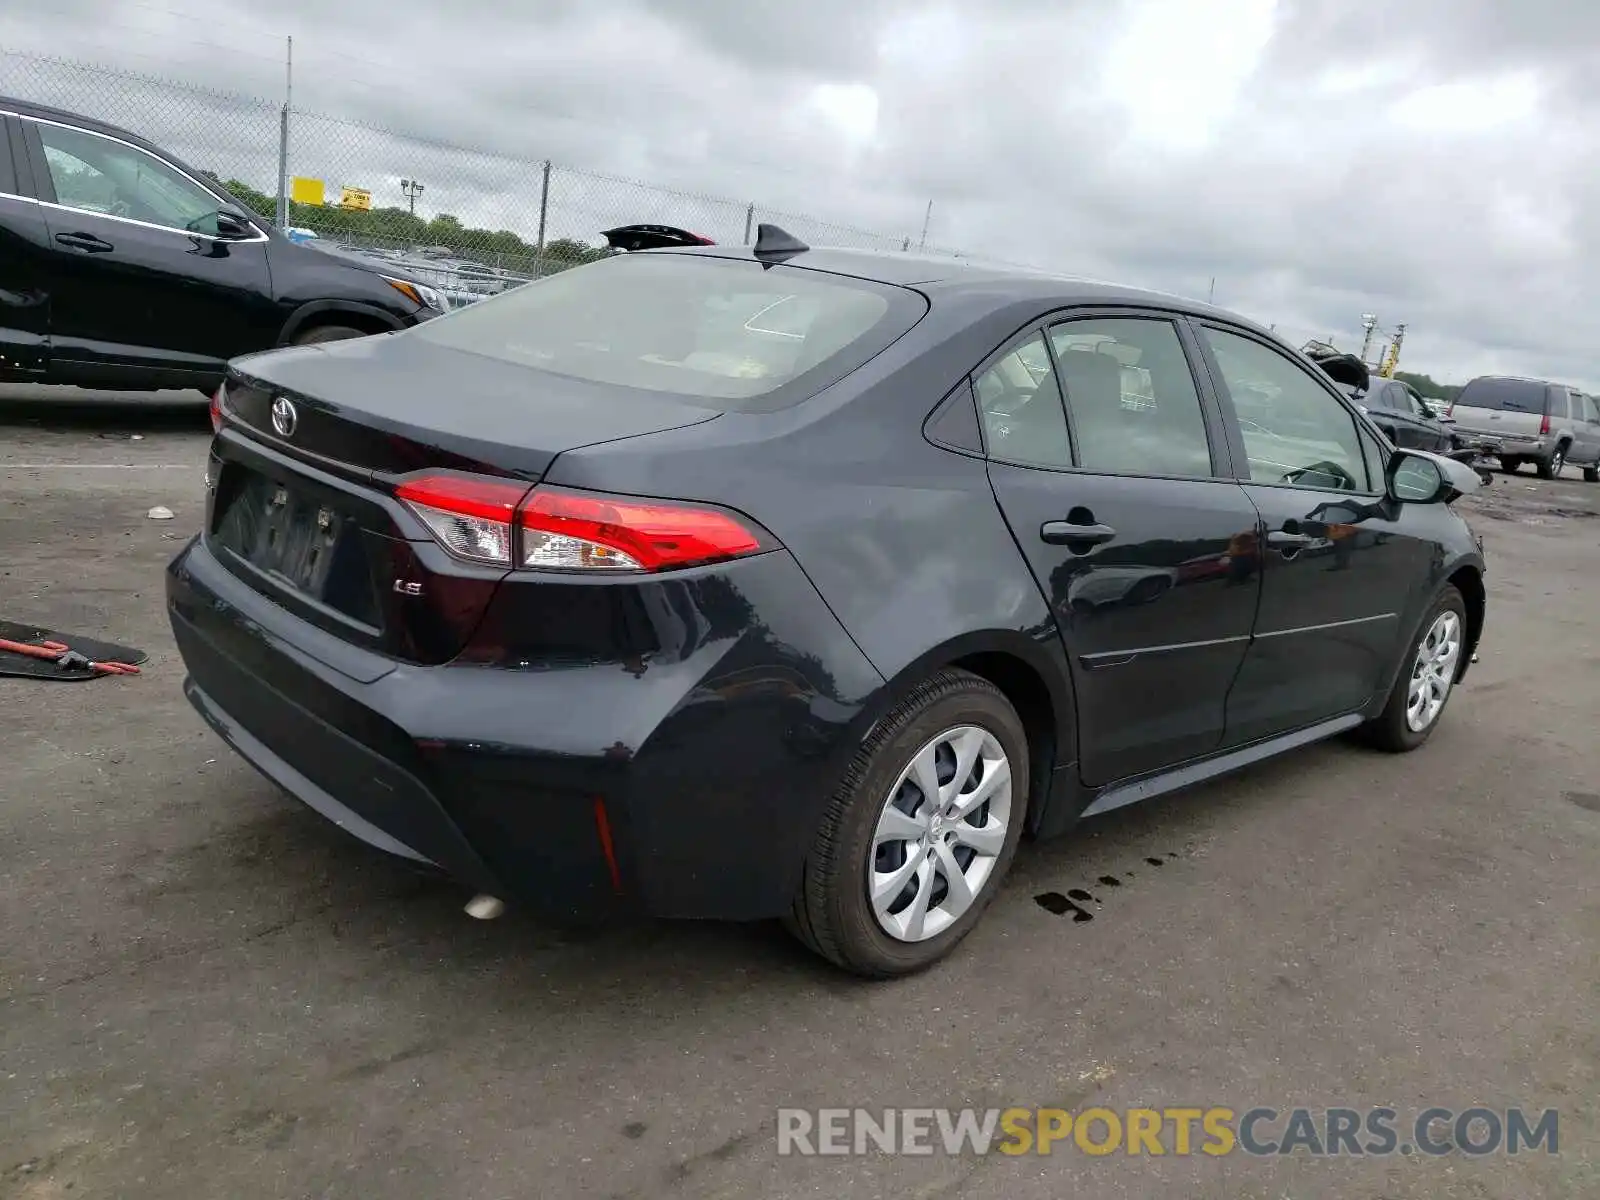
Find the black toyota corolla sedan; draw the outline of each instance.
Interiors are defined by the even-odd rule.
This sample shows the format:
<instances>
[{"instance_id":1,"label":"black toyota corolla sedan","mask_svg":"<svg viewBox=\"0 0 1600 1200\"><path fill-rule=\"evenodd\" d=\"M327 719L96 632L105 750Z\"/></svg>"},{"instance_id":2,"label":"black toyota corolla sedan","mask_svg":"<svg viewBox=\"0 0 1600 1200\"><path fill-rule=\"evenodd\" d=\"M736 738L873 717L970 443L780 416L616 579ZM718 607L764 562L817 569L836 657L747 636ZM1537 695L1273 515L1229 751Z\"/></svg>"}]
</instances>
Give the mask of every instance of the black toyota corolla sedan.
<instances>
[{"instance_id":1,"label":"black toyota corolla sedan","mask_svg":"<svg viewBox=\"0 0 1600 1200\"><path fill-rule=\"evenodd\" d=\"M242 756L299 799L366 842L458 878L492 912L495 898L567 919L626 914L784 921L818 953L867 977L911 972L950 952L997 894L1019 841L1348 730L1392 751L1424 743L1468 666L1486 615L1481 549L1450 503L1478 480L1459 463L1391 446L1311 361L1257 326L1205 305L1117 287L902 255L812 250L765 226L754 248L691 246L622 255L560 274L402 332L236 359L215 405L205 530L169 566L168 604L193 706Z\"/></svg>"}]
</instances>

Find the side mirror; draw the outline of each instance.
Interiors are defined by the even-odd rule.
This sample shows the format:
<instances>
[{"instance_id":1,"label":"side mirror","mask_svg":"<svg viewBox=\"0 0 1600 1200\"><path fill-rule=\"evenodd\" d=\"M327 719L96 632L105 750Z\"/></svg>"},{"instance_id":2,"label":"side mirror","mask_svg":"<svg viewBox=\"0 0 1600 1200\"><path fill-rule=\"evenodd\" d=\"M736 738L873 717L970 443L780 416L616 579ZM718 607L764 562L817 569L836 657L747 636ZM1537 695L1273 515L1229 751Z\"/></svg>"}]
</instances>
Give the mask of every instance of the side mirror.
<instances>
[{"instance_id":1,"label":"side mirror","mask_svg":"<svg viewBox=\"0 0 1600 1200\"><path fill-rule=\"evenodd\" d=\"M253 230L248 220L240 213L229 210L219 210L215 216L217 236L227 238L244 238L253 235Z\"/></svg>"},{"instance_id":2,"label":"side mirror","mask_svg":"<svg viewBox=\"0 0 1600 1200\"><path fill-rule=\"evenodd\" d=\"M1391 499L1404 503L1433 504L1452 498L1459 491L1439 460L1433 456L1399 450L1391 459L1387 475L1387 492Z\"/></svg>"}]
</instances>

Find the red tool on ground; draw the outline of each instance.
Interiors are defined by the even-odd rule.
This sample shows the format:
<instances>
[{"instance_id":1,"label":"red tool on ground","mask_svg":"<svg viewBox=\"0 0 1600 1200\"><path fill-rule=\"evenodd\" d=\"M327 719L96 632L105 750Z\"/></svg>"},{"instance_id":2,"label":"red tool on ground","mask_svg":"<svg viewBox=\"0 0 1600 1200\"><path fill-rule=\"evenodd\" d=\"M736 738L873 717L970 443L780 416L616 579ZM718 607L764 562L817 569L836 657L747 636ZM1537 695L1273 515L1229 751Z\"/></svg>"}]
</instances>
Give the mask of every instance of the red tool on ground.
<instances>
[{"instance_id":1,"label":"red tool on ground","mask_svg":"<svg viewBox=\"0 0 1600 1200\"><path fill-rule=\"evenodd\" d=\"M116 675L136 675L141 673L139 667L125 663L92 661L63 643L51 641L36 643L26 643L0 638L0 651L16 653L35 658L52 661L63 670L81 670L97 674Z\"/></svg>"}]
</instances>

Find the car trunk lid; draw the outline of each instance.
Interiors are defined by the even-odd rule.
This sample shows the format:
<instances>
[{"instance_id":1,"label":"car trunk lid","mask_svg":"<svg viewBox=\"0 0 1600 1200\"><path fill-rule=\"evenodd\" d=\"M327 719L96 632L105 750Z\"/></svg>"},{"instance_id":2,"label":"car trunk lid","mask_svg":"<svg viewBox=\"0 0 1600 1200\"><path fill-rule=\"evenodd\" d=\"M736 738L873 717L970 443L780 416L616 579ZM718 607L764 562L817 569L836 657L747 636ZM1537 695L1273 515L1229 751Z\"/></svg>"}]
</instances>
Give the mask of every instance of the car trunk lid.
<instances>
[{"instance_id":1,"label":"car trunk lid","mask_svg":"<svg viewBox=\"0 0 1600 1200\"><path fill-rule=\"evenodd\" d=\"M417 354L403 335L384 335L242 359L231 370L223 400L224 426L212 445L207 543L232 572L313 624L358 644L413 662L436 663L451 660L470 637L507 569L458 560L446 553L394 491L417 472L457 472L508 479L524 490L539 482L555 458L566 450L698 424L718 415L709 410L572 379L433 345Z\"/></svg>"},{"instance_id":2,"label":"car trunk lid","mask_svg":"<svg viewBox=\"0 0 1600 1200\"><path fill-rule=\"evenodd\" d=\"M420 469L447 466L538 481L556 455L568 449L692 425L717 416L713 410L571 378L434 344L419 345L403 334L387 334L247 357L235 363L225 399L231 414L288 456L316 462L344 475L388 477ZM275 425L272 405L282 399L293 408Z\"/></svg>"}]
</instances>

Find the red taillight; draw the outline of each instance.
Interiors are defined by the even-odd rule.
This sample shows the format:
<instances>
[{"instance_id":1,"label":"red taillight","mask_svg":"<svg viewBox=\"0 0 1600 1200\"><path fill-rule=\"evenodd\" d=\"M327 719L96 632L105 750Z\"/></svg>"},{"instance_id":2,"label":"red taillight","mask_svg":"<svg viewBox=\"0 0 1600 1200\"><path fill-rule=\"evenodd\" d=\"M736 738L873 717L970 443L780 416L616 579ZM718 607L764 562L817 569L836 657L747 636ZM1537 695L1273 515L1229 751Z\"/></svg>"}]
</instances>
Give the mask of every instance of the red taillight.
<instances>
[{"instance_id":1,"label":"red taillight","mask_svg":"<svg viewBox=\"0 0 1600 1200\"><path fill-rule=\"evenodd\" d=\"M474 476L432 474L405 480L395 492L427 526L436 540L453 555L470 561L545 570L655 572L736 558L765 549L759 536L726 512L679 502L614 496L549 488L529 489L524 483Z\"/></svg>"},{"instance_id":2,"label":"red taillight","mask_svg":"<svg viewBox=\"0 0 1600 1200\"><path fill-rule=\"evenodd\" d=\"M1539 432L1541 436L1550 434L1550 415L1548 411L1543 415Z\"/></svg>"},{"instance_id":3,"label":"red taillight","mask_svg":"<svg viewBox=\"0 0 1600 1200\"><path fill-rule=\"evenodd\" d=\"M630 570L657 571L739 557L762 549L758 538L732 517L721 512L675 503L539 489L532 494L518 516L523 530L521 566L570 570Z\"/></svg>"},{"instance_id":4,"label":"red taillight","mask_svg":"<svg viewBox=\"0 0 1600 1200\"><path fill-rule=\"evenodd\" d=\"M225 391L225 385L220 385L211 398L209 409L211 422L214 434L220 431L223 421L223 398Z\"/></svg>"},{"instance_id":5,"label":"red taillight","mask_svg":"<svg viewBox=\"0 0 1600 1200\"><path fill-rule=\"evenodd\" d=\"M454 475L428 475L405 480L395 492L427 526L436 540L449 552L466 560L508 566L512 565L513 522L517 506L528 490L528 484L513 481Z\"/></svg>"}]
</instances>

